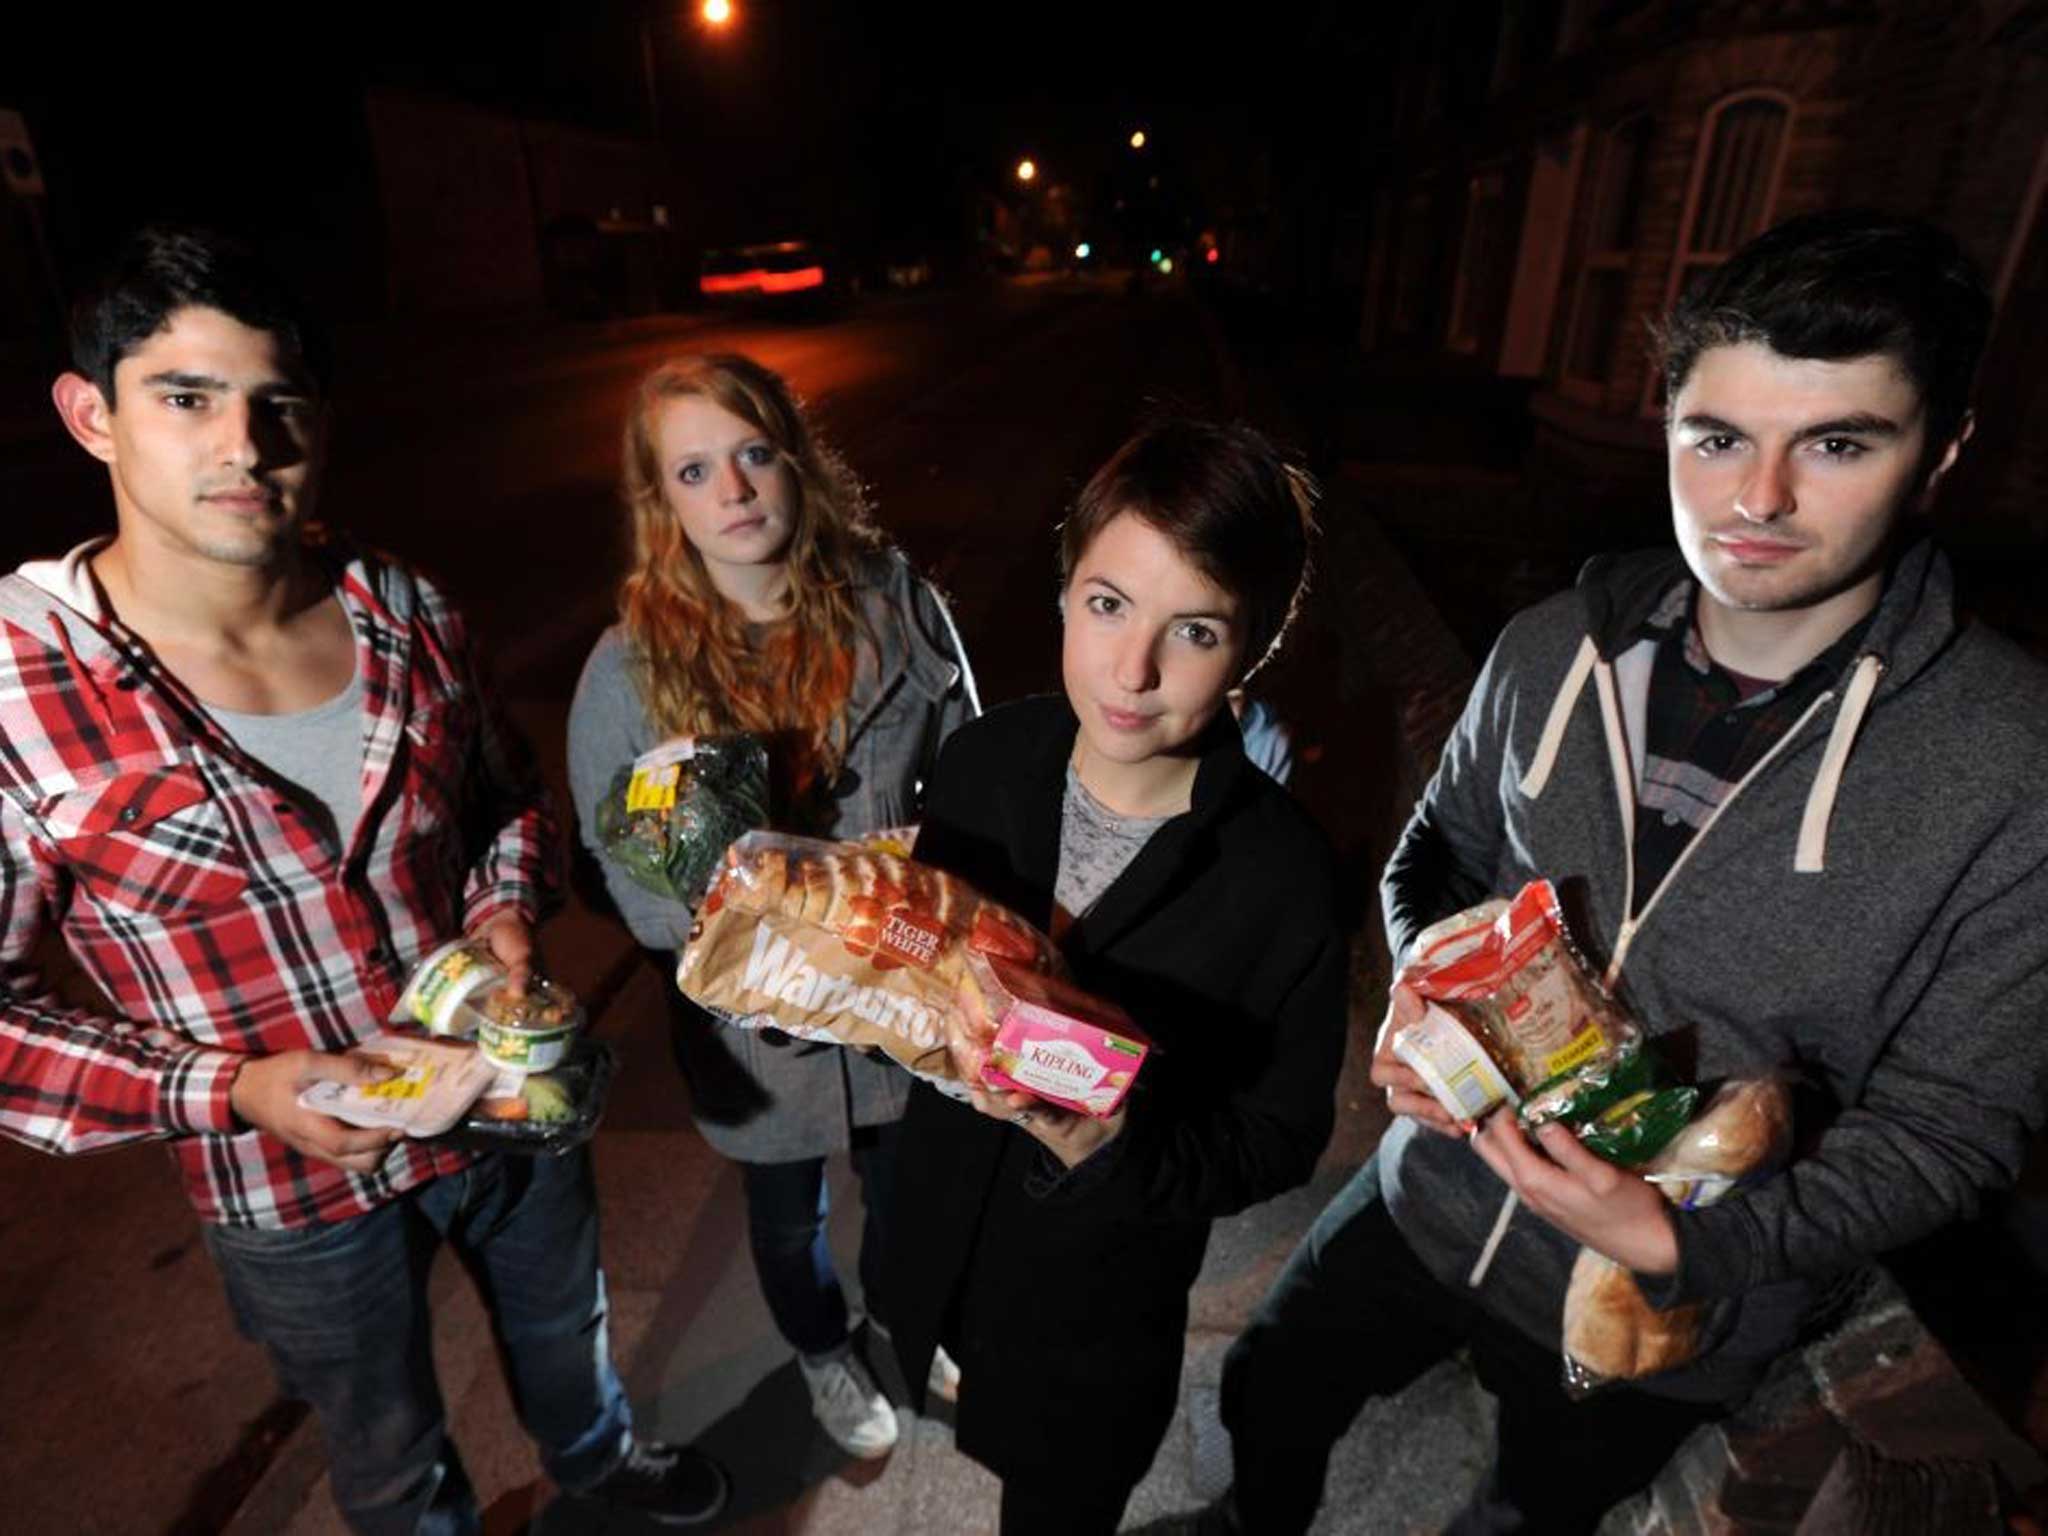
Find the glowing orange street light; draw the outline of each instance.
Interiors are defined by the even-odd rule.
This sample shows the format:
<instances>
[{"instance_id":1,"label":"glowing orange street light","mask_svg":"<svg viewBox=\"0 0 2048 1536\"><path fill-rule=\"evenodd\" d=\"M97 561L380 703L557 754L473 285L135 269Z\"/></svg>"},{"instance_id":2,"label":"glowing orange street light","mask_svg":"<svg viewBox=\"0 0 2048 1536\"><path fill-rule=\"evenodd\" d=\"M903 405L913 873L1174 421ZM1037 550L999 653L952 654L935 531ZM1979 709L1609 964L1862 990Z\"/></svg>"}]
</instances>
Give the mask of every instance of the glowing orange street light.
<instances>
[{"instance_id":1,"label":"glowing orange street light","mask_svg":"<svg viewBox=\"0 0 2048 1536\"><path fill-rule=\"evenodd\" d=\"M1027 158L1019 161L1015 171L1016 178L1021 182L1029 182L1035 179L1037 172L1037 167L1033 161Z\"/></svg>"},{"instance_id":2,"label":"glowing orange street light","mask_svg":"<svg viewBox=\"0 0 2048 1536\"><path fill-rule=\"evenodd\" d=\"M729 0L703 0L700 9L701 18L708 25L715 27L723 27L733 19L733 7Z\"/></svg>"},{"instance_id":3,"label":"glowing orange street light","mask_svg":"<svg viewBox=\"0 0 2048 1536\"><path fill-rule=\"evenodd\" d=\"M1142 150L1147 142L1147 136L1143 130L1136 130L1130 136L1129 143L1132 150Z\"/></svg>"}]
</instances>

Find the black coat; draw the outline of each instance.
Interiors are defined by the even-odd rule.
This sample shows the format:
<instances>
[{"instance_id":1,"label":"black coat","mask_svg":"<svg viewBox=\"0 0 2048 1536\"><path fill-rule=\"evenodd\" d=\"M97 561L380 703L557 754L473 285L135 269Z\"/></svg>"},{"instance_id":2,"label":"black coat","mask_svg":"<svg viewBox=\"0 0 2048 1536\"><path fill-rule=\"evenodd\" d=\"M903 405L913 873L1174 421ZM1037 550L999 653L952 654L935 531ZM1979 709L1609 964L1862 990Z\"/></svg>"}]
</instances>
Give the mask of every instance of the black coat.
<instances>
[{"instance_id":1,"label":"black coat","mask_svg":"<svg viewBox=\"0 0 2048 1536\"><path fill-rule=\"evenodd\" d=\"M1347 954L1332 854L1322 833L1290 796L1245 759L1234 723L1222 714L1205 739L1189 811L1165 824L1063 939L1075 980L1126 1008L1159 1047L1140 1072L1121 1135L1070 1176L1026 1133L919 1085L913 1092L900 1147L889 1260L891 1315L906 1378L921 1394L935 1343L943 1338L965 1373L956 1428L960 1447L1004 1476L1097 1476L1134 1484L1148 1466L1173 1412L1186 1325L1187 1294L1202 1263L1210 1222L1305 1182L1329 1136L1346 1028ZM1077 726L1064 698L1048 697L1012 704L960 729L946 744L932 781L916 857L958 875L1044 929L1051 919L1065 777Z\"/></svg>"}]
</instances>

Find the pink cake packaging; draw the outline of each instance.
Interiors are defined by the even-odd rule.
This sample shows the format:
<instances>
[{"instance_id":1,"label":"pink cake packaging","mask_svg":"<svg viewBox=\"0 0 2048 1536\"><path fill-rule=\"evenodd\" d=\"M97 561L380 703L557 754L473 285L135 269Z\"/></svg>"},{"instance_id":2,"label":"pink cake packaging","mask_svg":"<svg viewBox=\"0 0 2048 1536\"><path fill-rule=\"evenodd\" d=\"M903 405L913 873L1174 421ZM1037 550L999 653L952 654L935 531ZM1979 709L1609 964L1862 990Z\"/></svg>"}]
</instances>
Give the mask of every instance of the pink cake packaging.
<instances>
[{"instance_id":1,"label":"pink cake packaging","mask_svg":"<svg viewBox=\"0 0 2048 1536\"><path fill-rule=\"evenodd\" d=\"M1121 1105L1152 1045L1123 1010L1056 977L1038 973L1009 959L977 953L968 956L968 974L993 1033L979 1075L984 1084L1002 1090L1018 1090L1055 1105L1102 1119L1113 1115Z\"/></svg>"}]
</instances>

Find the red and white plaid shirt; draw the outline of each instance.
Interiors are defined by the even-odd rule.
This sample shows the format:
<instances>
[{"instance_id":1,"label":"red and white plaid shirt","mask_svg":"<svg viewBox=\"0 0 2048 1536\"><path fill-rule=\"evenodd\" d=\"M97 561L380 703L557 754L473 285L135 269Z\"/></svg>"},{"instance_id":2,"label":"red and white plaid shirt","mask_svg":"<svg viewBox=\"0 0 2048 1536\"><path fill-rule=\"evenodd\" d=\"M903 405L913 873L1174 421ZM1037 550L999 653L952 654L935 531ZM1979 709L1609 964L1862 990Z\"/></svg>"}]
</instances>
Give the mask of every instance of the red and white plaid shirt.
<instances>
[{"instance_id":1,"label":"red and white plaid shirt","mask_svg":"<svg viewBox=\"0 0 2048 1536\"><path fill-rule=\"evenodd\" d=\"M103 612L86 564L94 544L0 579L0 1133L52 1152L73 1153L166 1137L203 1221L278 1228L357 1215L466 1162L463 1155L404 1140L370 1177L305 1158L231 1114L228 1090L241 1059L295 1049L342 1050L376 1032L389 1016L410 969L428 949L509 909L536 922L560 895L554 825L533 763L479 685L463 623L424 579L376 555L324 551L355 635L362 704L362 820L346 850L225 734L138 638ZM51 923L114 1009L112 1016L61 1005L34 966L36 943Z\"/></svg>"}]
</instances>

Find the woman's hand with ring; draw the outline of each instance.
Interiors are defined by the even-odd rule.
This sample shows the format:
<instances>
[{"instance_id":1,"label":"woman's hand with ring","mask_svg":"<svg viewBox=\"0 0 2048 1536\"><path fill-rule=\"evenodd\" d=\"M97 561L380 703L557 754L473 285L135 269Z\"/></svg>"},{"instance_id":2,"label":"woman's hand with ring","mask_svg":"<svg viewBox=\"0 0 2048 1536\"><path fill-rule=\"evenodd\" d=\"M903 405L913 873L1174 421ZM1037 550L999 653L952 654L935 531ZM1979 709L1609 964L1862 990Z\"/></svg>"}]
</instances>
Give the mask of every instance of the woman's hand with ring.
<instances>
[{"instance_id":1,"label":"woman's hand with ring","mask_svg":"<svg viewBox=\"0 0 2048 1536\"><path fill-rule=\"evenodd\" d=\"M1043 1144L1067 1169L1076 1166L1122 1132L1125 1110L1103 1119L1069 1111L1015 1091L996 1092L975 1084L969 1088L969 1102L978 1112L1013 1125Z\"/></svg>"}]
</instances>

